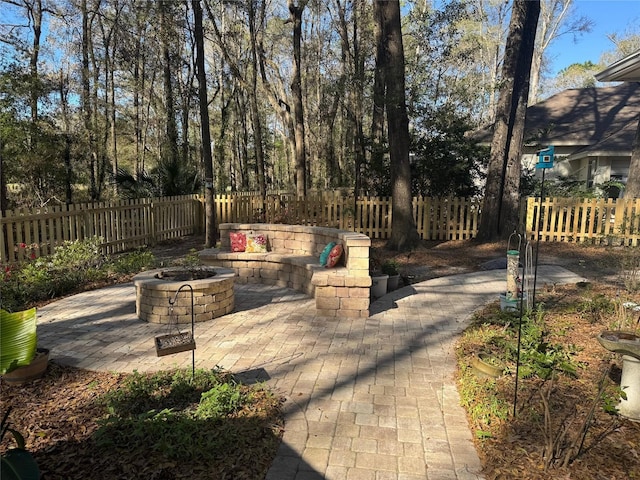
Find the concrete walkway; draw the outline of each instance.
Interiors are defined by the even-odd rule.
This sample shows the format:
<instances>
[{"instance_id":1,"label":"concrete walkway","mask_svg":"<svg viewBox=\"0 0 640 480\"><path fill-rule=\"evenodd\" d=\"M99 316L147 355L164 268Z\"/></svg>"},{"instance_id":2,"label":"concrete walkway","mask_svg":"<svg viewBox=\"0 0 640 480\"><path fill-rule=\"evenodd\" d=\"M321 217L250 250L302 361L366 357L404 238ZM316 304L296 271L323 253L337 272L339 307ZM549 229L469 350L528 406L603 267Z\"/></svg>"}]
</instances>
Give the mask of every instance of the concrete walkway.
<instances>
[{"instance_id":1,"label":"concrete walkway","mask_svg":"<svg viewBox=\"0 0 640 480\"><path fill-rule=\"evenodd\" d=\"M475 310L494 299L505 289L506 270L496 270L434 279L399 289L373 303L369 319L331 318L316 316L314 300L293 290L259 285L236 285L236 310L231 314L196 326L196 368L220 367L235 373L245 382L264 381L285 397L286 430L281 448L268 474L267 480L345 479L349 480L480 479L481 466L453 378L456 367L454 343ZM38 344L51 349L51 358L58 362L92 370L131 372L191 366L191 351L157 358L153 338L168 331L166 326L142 323L135 315L135 290L131 283L80 294L50 304L38 310ZM547 283L573 283L584 280L559 266L539 266L537 286Z\"/></svg>"}]
</instances>

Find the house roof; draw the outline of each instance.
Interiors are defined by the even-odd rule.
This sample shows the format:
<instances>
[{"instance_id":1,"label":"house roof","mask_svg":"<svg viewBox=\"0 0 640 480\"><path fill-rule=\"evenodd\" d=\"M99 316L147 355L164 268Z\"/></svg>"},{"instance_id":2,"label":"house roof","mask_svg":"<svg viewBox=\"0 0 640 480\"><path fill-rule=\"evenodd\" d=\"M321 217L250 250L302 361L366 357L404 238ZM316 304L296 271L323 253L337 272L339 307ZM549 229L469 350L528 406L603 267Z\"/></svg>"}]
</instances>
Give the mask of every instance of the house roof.
<instances>
[{"instance_id":1,"label":"house roof","mask_svg":"<svg viewBox=\"0 0 640 480\"><path fill-rule=\"evenodd\" d=\"M601 82L624 81L640 81L640 50L639 50L631 54L614 63L601 72L595 75L596 79Z\"/></svg>"},{"instance_id":2,"label":"house roof","mask_svg":"<svg viewBox=\"0 0 640 480\"><path fill-rule=\"evenodd\" d=\"M608 155L630 156L635 132L640 116L640 82L626 82L614 86L600 88L596 87L565 90L529 107L527 111L524 140L526 145L547 145L576 147L574 154L591 152L590 155L601 155L600 151L606 151ZM483 143L491 143L492 125L474 133L473 138Z\"/></svg>"},{"instance_id":3,"label":"house roof","mask_svg":"<svg viewBox=\"0 0 640 480\"><path fill-rule=\"evenodd\" d=\"M592 157L596 156L601 157L626 156L631 155L632 144L636 131L638 122L633 120L619 130L614 132L596 144L582 148L570 155L571 159L576 159L586 157ZM636 115L636 119L640 118Z\"/></svg>"}]
</instances>

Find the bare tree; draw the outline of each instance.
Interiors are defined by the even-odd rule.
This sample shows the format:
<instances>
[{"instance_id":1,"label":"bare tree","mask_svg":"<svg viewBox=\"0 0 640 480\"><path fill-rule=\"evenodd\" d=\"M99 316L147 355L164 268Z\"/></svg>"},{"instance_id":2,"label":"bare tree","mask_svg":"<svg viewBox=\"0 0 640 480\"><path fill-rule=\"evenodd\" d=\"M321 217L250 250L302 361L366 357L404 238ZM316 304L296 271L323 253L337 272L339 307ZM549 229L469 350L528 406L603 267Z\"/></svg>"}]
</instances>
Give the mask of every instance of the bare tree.
<instances>
[{"instance_id":1,"label":"bare tree","mask_svg":"<svg viewBox=\"0 0 640 480\"><path fill-rule=\"evenodd\" d=\"M170 25L170 18L172 13L170 9L170 4L166 2L161 2L158 4L160 16L161 47L163 62L163 78L165 110L165 129L166 137L163 141L164 146L162 156L163 161L169 164L176 164L178 160L178 136L175 112L175 102L173 89L172 56L171 44L173 43L172 32Z\"/></svg>"},{"instance_id":2,"label":"bare tree","mask_svg":"<svg viewBox=\"0 0 640 480\"><path fill-rule=\"evenodd\" d=\"M81 105L85 134L87 139L88 149L88 160L90 179L89 191L92 200L99 200L99 194L98 179L96 173L97 169L98 157L96 145L95 132L93 120L94 116L94 106L95 100L92 96L91 79L90 59L92 47L92 27L96 14L97 7L90 9L87 0L81 0L80 5L82 21L81 40Z\"/></svg>"},{"instance_id":3,"label":"bare tree","mask_svg":"<svg viewBox=\"0 0 640 480\"><path fill-rule=\"evenodd\" d=\"M209 17L212 23L213 29L222 54L232 73L237 82L247 91L251 116L251 123L253 130L258 186L262 199L266 196L265 160L263 130L259 103L258 78L259 71L258 54L260 48L259 37L259 28L264 19L265 11L265 3L257 0L250 0L246 5L250 44L250 51L249 68L243 67L240 59L232 57L225 39L224 35L217 23L216 18L208 2L205 3ZM223 118L223 127L226 126L226 118ZM225 114L225 108L223 100L223 114ZM238 91L236 95L242 95Z\"/></svg>"},{"instance_id":4,"label":"bare tree","mask_svg":"<svg viewBox=\"0 0 640 480\"><path fill-rule=\"evenodd\" d=\"M544 60L550 45L558 38L565 35L572 35L576 37L581 34L590 32L593 26L593 22L585 16L572 17L571 12L574 0L542 0L540 16L536 39L536 44L532 60L531 74L528 104L535 104L538 100L541 74L544 67Z\"/></svg>"},{"instance_id":5,"label":"bare tree","mask_svg":"<svg viewBox=\"0 0 640 480\"><path fill-rule=\"evenodd\" d=\"M107 128L104 129L103 137L105 156L109 151L111 162L113 178L117 175L118 169L117 131L116 124L116 90L115 73L116 67L114 59L118 46L118 33L119 17L122 11L123 7L117 0L113 4L113 17L109 18L104 14L99 17L98 24L102 38L104 59L104 94L105 98L104 103L104 115ZM115 193L117 194L117 184L114 182ZM106 144L110 142L110 149Z\"/></svg>"}]
</instances>

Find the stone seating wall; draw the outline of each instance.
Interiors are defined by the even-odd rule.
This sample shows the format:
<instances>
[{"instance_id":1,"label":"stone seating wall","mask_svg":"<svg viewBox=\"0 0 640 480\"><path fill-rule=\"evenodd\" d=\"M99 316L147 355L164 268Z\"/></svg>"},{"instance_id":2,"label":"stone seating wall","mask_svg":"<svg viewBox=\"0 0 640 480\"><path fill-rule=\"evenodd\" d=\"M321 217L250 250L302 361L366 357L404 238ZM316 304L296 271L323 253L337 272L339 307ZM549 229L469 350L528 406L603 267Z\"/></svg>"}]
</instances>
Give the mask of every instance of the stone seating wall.
<instances>
[{"instance_id":1,"label":"stone seating wall","mask_svg":"<svg viewBox=\"0 0 640 480\"><path fill-rule=\"evenodd\" d=\"M220 225L220 249L204 249L198 254L203 264L231 268L236 272L238 283L259 283L282 286L301 291L315 298L318 313L325 316L368 317L369 311L371 279L369 275L369 252L371 244L370 238L363 234L324 227L277 224L248 224L226 223ZM267 237L267 253L231 252L229 232L260 233ZM319 256L329 242L342 243L344 252L336 267L326 268L320 265Z\"/></svg>"}]
</instances>

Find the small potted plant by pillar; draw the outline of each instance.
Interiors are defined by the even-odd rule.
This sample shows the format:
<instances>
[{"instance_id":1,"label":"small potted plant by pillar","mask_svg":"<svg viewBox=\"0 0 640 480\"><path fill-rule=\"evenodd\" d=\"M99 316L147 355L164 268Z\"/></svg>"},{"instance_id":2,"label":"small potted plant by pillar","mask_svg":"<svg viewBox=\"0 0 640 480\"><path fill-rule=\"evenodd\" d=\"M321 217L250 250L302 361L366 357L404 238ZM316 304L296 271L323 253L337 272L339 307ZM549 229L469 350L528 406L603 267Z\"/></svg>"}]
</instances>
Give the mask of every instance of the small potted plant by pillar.
<instances>
[{"instance_id":1,"label":"small potted plant by pillar","mask_svg":"<svg viewBox=\"0 0 640 480\"><path fill-rule=\"evenodd\" d=\"M388 275L387 286L387 291L392 291L398 288L400 280L399 264L396 260L392 259L388 259L382 264L381 268L381 272Z\"/></svg>"},{"instance_id":2,"label":"small potted plant by pillar","mask_svg":"<svg viewBox=\"0 0 640 480\"><path fill-rule=\"evenodd\" d=\"M2 334L0 338L0 374L5 382L12 384L21 384L41 377L45 372L48 364L49 350L37 348L36 319L36 307L24 311L10 312L0 309L0 330Z\"/></svg>"},{"instance_id":3,"label":"small potted plant by pillar","mask_svg":"<svg viewBox=\"0 0 640 480\"><path fill-rule=\"evenodd\" d=\"M369 271L372 283L371 288L371 296L374 298L379 298L385 295L387 291L387 284L389 275L385 273L382 273L381 268L380 262L375 258L370 258L370 266Z\"/></svg>"}]
</instances>

